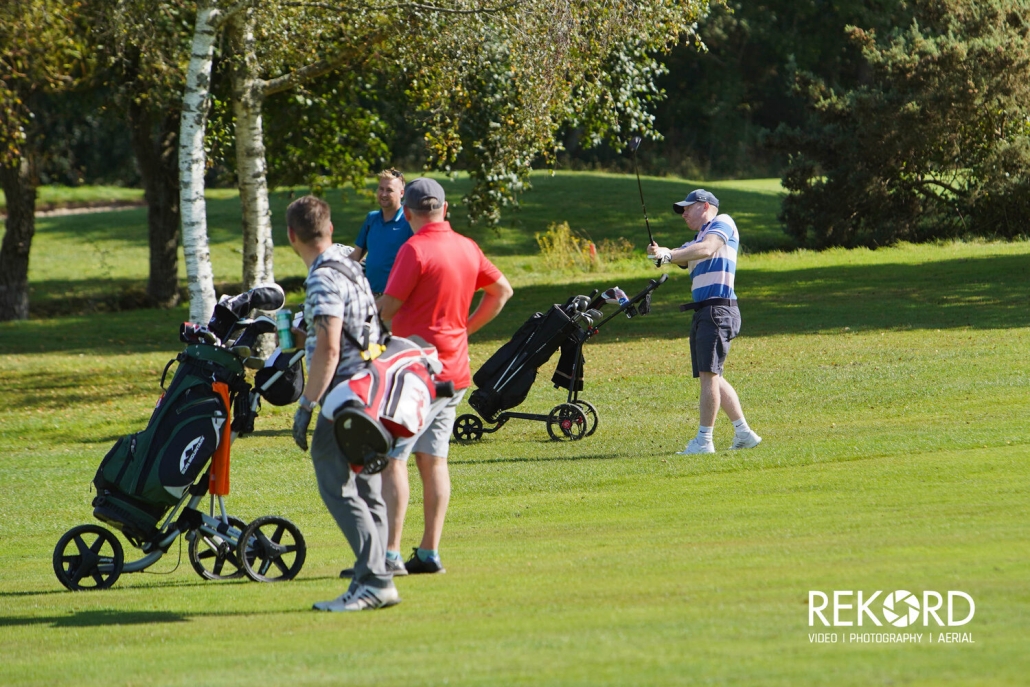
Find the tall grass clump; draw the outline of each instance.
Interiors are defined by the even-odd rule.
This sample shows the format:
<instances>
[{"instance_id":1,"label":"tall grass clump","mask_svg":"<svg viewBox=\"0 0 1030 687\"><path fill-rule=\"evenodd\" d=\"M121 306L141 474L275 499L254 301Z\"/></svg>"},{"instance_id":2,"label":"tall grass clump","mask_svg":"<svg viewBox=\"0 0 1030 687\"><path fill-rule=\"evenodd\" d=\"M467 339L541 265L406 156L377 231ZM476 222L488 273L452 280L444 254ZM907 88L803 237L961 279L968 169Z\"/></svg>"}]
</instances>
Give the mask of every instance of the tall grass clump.
<instances>
[{"instance_id":1,"label":"tall grass clump","mask_svg":"<svg viewBox=\"0 0 1030 687\"><path fill-rule=\"evenodd\" d=\"M598 246L585 233L571 229L568 222L550 223L545 233L536 233L535 237L546 265L552 270L566 272L591 272L602 271L606 266L618 261L629 259L633 255L634 245L622 236L616 239L604 239Z\"/></svg>"}]
</instances>

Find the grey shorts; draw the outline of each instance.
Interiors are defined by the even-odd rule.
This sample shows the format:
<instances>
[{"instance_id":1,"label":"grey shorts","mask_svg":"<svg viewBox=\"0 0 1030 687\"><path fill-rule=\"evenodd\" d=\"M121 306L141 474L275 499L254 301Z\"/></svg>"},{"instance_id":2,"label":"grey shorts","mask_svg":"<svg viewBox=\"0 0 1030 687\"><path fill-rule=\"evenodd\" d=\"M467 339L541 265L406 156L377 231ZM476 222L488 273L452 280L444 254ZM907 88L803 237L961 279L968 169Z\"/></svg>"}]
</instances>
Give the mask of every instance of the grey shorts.
<instances>
[{"instance_id":1,"label":"grey shorts","mask_svg":"<svg viewBox=\"0 0 1030 687\"><path fill-rule=\"evenodd\" d=\"M391 459L406 461L412 452L423 453L443 458L448 456L450 439L456 414L456 409L463 397L466 390L457 391L451 398L442 397L435 400L430 407L426 424L421 432L415 436L399 440L389 455Z\"/></svg>"},{"instance_id":2,"label":"grey shorts","mask_svg":"<svg viewBox=\"0 0 1030 687\"><path fill-rule=\"evenodd\" d=\"M732 339L739 334L741 323L739 309L735 306L707 306L694 314L689 337L689 341L693 372L693 377L698 378L701 372L709 372L722 375L724 364L729 352Z\"/></svg>"}]
</instances>

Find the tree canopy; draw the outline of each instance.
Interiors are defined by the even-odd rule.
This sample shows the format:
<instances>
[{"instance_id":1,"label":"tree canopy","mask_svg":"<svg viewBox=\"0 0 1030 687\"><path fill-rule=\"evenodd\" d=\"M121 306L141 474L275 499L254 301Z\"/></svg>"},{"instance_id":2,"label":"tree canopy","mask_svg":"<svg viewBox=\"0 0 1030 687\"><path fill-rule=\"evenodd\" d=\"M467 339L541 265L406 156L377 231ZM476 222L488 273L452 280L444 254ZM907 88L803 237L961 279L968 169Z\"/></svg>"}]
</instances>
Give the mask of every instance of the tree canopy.
<instances>
[{"instance_id":1,"label":"tree canopy","mask_svg":"<svg viewBox=\"0 0 1030 687\"><path fill-rule=\"evenodd\" d=\"M897 241L969 235L1012 237L1026 232L1030 217L1030 7L1023 1L1001 0L967 3L956 0L927 0L913 3L914 20L880 38L875 32L851 26L848 34L865 59L869 75L854 88L834 88L811 74L799 73L797 86L809 102L811 118L805 127L782 132L778 143L792 156L783 181L789 193L780 216L788 232L806 246L879 246Z\"/></svg>"}]
</instances>

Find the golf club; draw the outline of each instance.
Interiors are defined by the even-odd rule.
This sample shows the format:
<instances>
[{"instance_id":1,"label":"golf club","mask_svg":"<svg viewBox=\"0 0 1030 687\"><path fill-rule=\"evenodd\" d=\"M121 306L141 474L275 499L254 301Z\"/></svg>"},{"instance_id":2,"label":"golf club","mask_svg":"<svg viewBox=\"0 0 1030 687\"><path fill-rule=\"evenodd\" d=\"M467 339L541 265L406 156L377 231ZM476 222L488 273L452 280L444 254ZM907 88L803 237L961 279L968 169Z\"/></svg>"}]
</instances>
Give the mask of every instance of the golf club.
<instances>
[{"instance_id":1,"label":"golf club","mask_svg":"<svg viewBox=\"0 0 1030 687\"><path fill-rule=\"evenodd\" d=\"M642 137L636 135L630 142L629 147L633 154L633 164L638 186L645 222L647 228L650 244L655 244L647 216L642 187L639 176L639 172L637 167L636 152L642 141Z\"/></svg>"}]
</instances>

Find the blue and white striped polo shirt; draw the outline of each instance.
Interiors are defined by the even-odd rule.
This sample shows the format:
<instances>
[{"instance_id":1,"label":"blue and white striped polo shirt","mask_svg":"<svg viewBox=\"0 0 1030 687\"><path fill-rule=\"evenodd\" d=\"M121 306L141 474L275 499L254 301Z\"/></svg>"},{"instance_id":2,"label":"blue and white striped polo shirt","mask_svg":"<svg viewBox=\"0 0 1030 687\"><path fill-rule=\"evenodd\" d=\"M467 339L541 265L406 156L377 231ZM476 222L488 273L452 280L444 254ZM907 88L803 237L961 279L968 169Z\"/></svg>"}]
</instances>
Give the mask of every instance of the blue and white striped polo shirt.
<instances>
[{"instance_id":1,"label":"blue and white striped polo shirt","mask_svg":"<svg viewBox=\"0 0 1030 687\"><path fill-rule=\"evenodd\" d=\"M702 241L710 234L717 234L724 242L715 255L708 259L688 262L686 269L689 269L692 279L692 296L694 302L715 298L736 299L734 284L739 238L739 233L733 220L728 214L719 214L699 231L695 239L684 244L683 247Z\"/></svg>"}]
</instances>

